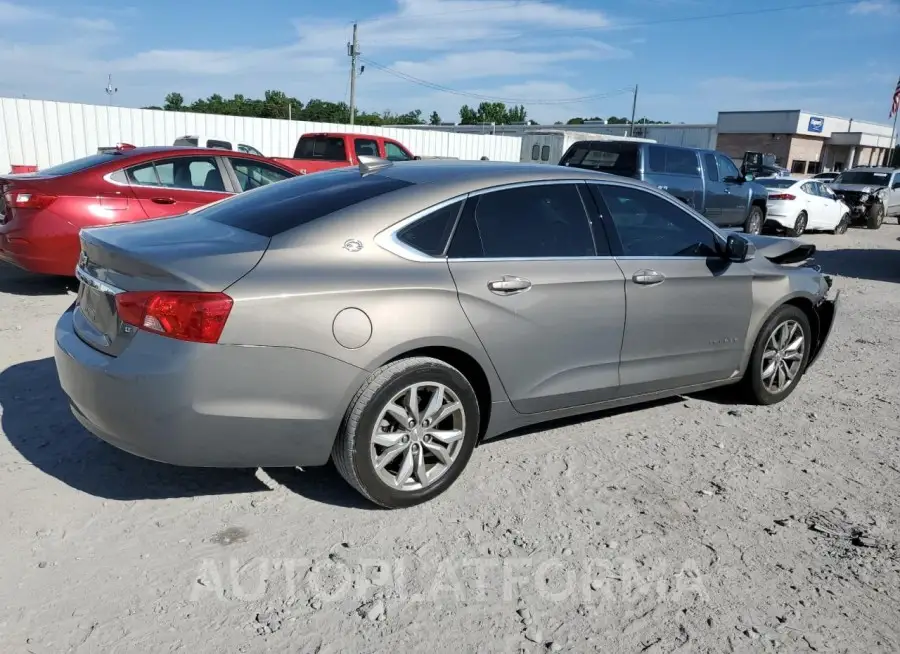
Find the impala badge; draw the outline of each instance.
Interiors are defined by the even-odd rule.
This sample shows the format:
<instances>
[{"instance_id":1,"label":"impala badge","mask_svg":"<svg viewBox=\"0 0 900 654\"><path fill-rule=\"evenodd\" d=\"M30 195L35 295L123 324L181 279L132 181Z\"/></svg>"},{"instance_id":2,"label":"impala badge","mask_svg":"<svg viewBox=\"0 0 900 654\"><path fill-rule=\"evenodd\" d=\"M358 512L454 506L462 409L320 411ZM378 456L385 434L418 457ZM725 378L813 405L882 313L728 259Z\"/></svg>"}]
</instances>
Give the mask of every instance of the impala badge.
<instances>
[{"instance_id":1,"label":"impala badge","mask_svg":"<svg viewBox=\"0 0 900 654\"><path fill-rule=\"evenodd\" d=\"M356 239L348 239L343 245L344 249L350 252L359 252L363 247L362 242Z\"/></svg>"}]
</instances>

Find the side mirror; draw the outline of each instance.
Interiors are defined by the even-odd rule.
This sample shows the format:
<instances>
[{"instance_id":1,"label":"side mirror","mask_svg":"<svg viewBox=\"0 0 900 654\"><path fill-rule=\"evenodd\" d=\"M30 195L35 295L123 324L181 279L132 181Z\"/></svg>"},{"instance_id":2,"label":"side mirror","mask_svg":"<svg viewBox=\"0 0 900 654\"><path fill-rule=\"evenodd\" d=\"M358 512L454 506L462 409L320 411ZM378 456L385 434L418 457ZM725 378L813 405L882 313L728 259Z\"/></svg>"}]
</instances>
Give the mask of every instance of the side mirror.
<instances>
[{"instance_id":1,"label":"side mirror","mask_svg":"<svg viewBox=\"0 0 900 654\"><path fill-rule=\"evenodd\" d=\"M751 182L754 180L754 176L753 175L748 173L749 174L745 174L743 178L745 182Z\"/></svg>"},{"instance_id":2,"label":"side mirror","mask_svg":"<svg viewBox=\"0 0 900 654\"><path fill-rule=\"evenodd\" d=\"M746 261L752 257L751 245L749 241L737 234L729 234L726 241L724 256L727 260L735 262L742 262Z\"/></svg>"}]
</instances>

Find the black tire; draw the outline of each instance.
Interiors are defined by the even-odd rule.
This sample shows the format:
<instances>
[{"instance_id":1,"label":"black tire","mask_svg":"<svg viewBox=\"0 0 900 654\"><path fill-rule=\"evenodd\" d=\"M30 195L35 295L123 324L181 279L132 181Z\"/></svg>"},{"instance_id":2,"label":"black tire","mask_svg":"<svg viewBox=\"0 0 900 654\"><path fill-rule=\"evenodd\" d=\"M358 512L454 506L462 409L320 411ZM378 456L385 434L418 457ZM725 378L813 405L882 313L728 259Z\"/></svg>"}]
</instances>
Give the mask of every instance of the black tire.
<instances>
[{"instance_id":1,"label":"black tire","mask_svg":"<svg viewBox=\"0 0 900 654\"><path fill-rule=\"evenodd\" d=\"M805 232L808 221L808 216L806 211L801 211L797 217L793 228L789 228L786 230L789 237L799 237Z\"/></svg>"},{"instance_id":2,"label":"black tire","mask_svg":"<svg viewBox=\"0 0 900 654\"><path fill-rule=\"evenodd\" d=\"M806 314L797 306L786 304L778 308L765 322L757 337L742 384L745 398L748 403L763 405L771 405L782 401L793 393L805 373L812 344L812 334L810 324ZM765 350L770 338L777 329L790 321L797 323L802 330L805 344L798 369L792 382L780 392L771 392L763 383L763 361Z\"/></svg>"},{"instance_id":3,"label":"black tire","mask_svg":"<svg viewBox=\"0 0 900 654\"><path fill-rule=\"evenodd\" d=\"M762 209L756 205L751 206L751 207L744 225L744 232L750 234L761 234L763 230L764 215Z\"/></svg>"},{"instance_id":4,"label":"black tire","mask_svg":"<svg viewBox=\"0 0 900 654\"><path fill-rule=\"evenodd\" d=\"M460 371L440 360L427 357L413 357L388 364L374 371L359 390L351 402L332 450L332 458L341 476L367 499L384 508L401 508L413 506L437 497L455 482L470 459L478 438L480 423L480 415L477 397L470 383ZM406 387L416 383L441 383L456 395L464 411L465 425L458 454L443 474L431 484L416 490L402 490L390 486L378 476L370 454L375 424L384 406Z\"/></svg>"},{"instance_id":5,"label":"black tire","mask_svg":"<svg viewBox=\"0 0 900 654\"><path fill-rule=\"evenodd\" d=\"M845 234L851 222L850 214L845 213L838 224L833 230L833 234L838 235Z\"/></svg>"},{"instance_id":6,"label":"black tire","mask_svg":"<svg viewBox=\"0 0 900 654\"><path fill-rule=\"evenodd\" d=\"M866 214L866 225L868 229L878 230L884 222L884 206L879 202L875 202L869 209Z\"/></svg>"}]
</instances>

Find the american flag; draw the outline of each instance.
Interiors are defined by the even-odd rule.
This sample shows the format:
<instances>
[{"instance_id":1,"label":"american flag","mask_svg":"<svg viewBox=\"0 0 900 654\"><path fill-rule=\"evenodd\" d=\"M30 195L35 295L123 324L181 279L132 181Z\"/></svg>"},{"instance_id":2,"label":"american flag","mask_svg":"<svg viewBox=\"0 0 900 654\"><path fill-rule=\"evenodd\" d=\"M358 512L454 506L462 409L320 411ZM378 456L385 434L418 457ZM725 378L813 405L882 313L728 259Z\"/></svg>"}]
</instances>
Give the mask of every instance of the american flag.
<instances>
[{"instance_id":1,"label":"american flag","mask_svg":"<svg viewBox=\"0 0 900 654\"><path fill-rule=\"evenodd\" d=\"M892 104L891 111L889 115L889 119L899 112L900 112L900 79L898 79L898 82L892 97Z\"/></svg>"}]
</instances>

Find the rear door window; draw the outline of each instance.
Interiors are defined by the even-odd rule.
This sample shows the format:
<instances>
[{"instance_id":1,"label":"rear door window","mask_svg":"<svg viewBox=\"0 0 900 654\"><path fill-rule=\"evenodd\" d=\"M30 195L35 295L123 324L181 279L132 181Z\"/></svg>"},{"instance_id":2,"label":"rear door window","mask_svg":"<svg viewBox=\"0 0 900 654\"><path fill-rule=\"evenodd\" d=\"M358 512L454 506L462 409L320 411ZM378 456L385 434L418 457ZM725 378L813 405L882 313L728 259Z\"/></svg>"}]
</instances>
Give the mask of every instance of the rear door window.
<instances>
[{"instance_id":1,"label":"rear door window","mask_svg":"<svg viewBox=\"0 0 900 654\"><path fill-rule=\"evenodd\" d=\"M142 164L126 169L126 175L130 183L143 186L160 186L170 188L188 190L202 190L223 192L227 191L217 164L214 157L180 157L166 160L159 160Z\"/></svg>"},{"instance_id":2,"label":"rear door window","mask_svg":"<svg viewBox=\"0 0 900 654\"><path fill-rule=\"evenodd\" d=\"M278 184L270 184L247 193L237 195L226 202L211 205L196 212L196 216L267 237L274 236L370 199L410 186L411 182L395 179L382 175L361 176L355 169L340 169L295 177Z\"/></svg>"},{"instance_id":3,"label":"rear door window","mask_svg":"<svg viewBox=\"0 0 900 654\"><path fill-rule=\"evenodd\" d=\"M695 177L699 177L699 164L696 151L686 149L655 145L650 145L648 148L647 169L653 172Z\"/></svg>"},{"instance_id":4,"label":"rear door window","mask_svg":"<svg viewBox=\"0 0 900 654\"><path fill-rule=\"evenodd\" d=\"M294 158L299 159L316 159L330 161L346 161L347 159L344 141L343 137L319 136L312 137L303 137L299 140L294 154Z\"/></svg>"},{"instance_id":5,"label":"rear door window","mask_svg":"<svg viewBox=\"0 0 900 654\"><path fill-rule=\"evenodd\" d=\"M560 161L560 165L605 172L622 176L635 176L638 171L638 160L639 144L631 142L601 141L587 141L573 144Z\"/></svg>"},{"instance_id":6,"label":"rear door window","mask_svg":"<svg viewBox=\"0 0 900 654\"><path fill-rule=\"evenodd\" d=\"M720 178L719 176L716 158L714 154L708 153L704 155L704 164L708 181L714 182L718 182Z\"/></svg>"},{"instance_id":7,"label":"rear door window","mask_svg":"<svg viewBox=\"0 0 900 654\"><path fill-rule=\"evenodd\" d=\"M488 192L470 199L449 251L450 258L556 258L589 257L596 255L591 228L577 187L573 184L537 184L523 187ZM474 204L474 212L469 209Z\"/></svg>"}]
</instances>

